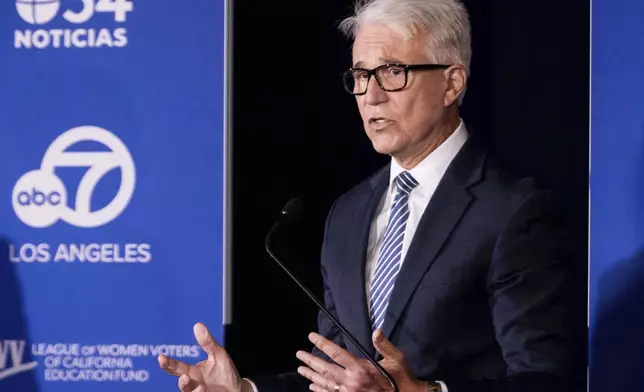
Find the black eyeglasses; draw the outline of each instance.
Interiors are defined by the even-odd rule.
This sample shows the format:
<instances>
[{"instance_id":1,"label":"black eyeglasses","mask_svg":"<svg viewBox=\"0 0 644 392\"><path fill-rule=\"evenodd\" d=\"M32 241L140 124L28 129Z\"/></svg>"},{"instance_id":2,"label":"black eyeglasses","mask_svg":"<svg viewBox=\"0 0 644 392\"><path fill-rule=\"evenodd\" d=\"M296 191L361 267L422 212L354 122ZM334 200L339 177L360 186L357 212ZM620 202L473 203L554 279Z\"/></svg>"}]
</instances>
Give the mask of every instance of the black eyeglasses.
<instances>
[{"instance_id":1,"label":"black eyeglasses","mask_svg":"<svg viewBox=\"0 0 644 392\"><path fill-rule=\"evenodd\" d=\"M411 70L425 70L446 69L451 65L439 64L416 64L412 65L395 63L384 64L372 69L358 68L351 68L343 73L343 80L344 86L347 92L354 95L362 95L366 93L371 76L374 76L380 88L385 91L390 92L400 91L406 87L408 79L408 72Z\"/></svg>"}]
</instances>

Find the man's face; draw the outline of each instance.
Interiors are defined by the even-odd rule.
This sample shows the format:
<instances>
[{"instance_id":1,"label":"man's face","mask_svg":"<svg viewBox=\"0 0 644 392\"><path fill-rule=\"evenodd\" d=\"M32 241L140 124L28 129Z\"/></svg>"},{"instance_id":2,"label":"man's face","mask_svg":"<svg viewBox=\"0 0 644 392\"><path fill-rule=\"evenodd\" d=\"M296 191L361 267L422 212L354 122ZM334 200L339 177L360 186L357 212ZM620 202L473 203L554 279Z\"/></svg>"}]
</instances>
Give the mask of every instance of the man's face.
<instances>
[{"instance_id":1,"label":"man's face","mask_svg":"<svg viewBox=\"0 0 644 392\"><path fill-rule=\"evenodd\" d=\"M372 143L375 151L404 159L421 153L431 141L433 130L445 114L445 94L448 87L444 70L410 70L408 76L407 85L403 90L395 92L386 92L379 87L374 77L370 78L366 94L356 96L357 102L366 132ZM355 39L353 47L353 66L371 69L386 63L421 64L430 63L426 53L426 35L418 34L411 40L405 40L386 26L375 24L368 24L361 27Z\"/></svg>"}]
</instances>

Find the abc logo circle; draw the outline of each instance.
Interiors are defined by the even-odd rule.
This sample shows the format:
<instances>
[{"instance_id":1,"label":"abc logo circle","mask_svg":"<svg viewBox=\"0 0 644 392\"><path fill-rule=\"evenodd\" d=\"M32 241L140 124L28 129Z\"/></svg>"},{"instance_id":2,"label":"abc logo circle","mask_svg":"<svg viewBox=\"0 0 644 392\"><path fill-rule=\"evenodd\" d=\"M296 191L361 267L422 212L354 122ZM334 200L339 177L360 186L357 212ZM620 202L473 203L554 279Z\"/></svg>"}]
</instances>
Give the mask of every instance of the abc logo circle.
<instances>
[{"instance_id":1,"label":"abc logo circle","mask_svg":"<svg viewBox=\"0 0 644 392\"><path fill-rule=\"evenodd\" d=\"M45 24L52 20L57 14L60 8L60 0L16 0L16 9L21 18L26 22L32 24Z\"/></svg>"},{"instance_id":2,"label":"abc logo circle","mask_svg":"<svg viewBox=\"0 0 644 392\"><path fill-rule=\"evenodd\" d=\"M105 129L95 126L88 125L76 127L66 131L57 137L46 150L39 169L30 171L19 178L12 191L12 204L17 217L27 225L37 228L44 228L52 225L60 219L74 226L86 228L96 227L109 223L120 215L129 203L134 191L136 179L136 172L131 155L126 146L117 136ZM107 173L119 168L121 172L121 181L117 192L108 204L97 210L92 210L92 197L99 182ZM68 206L68 192L64 182L55 174L56 168L77 167L87 168L76 189L73 207ZM79 143L88 141L99 143L107 147L109 151L75 151L70 148Z\"/></svg>"},{"instance_id":3,"label":"abc logo circle","mask_svg":"<svg viewBox=\"0 0 644 392\"><path fill-rule=\"evenodd\" d=\"M55 175L38 170L34 170L25 174L19 179L14 187L12 198L14 201L14 208L15 212L22 221L31 226L41 228L49 226L56 222L59 218L60 214L60 206L67 205L67 196L65 187L61 180Z\"/></svg>"}]
</instances>

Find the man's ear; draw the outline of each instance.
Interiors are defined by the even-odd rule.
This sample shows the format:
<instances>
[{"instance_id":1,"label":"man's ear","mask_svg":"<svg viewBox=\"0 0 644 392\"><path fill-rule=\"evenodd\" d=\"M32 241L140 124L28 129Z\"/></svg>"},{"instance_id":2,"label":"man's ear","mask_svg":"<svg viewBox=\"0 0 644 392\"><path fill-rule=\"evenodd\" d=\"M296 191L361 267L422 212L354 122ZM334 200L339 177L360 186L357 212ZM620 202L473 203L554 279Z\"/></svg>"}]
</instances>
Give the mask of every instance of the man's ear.
<instances>
[{"instance_id":1,"label":"man's ear","mask_svg":"<svg viewBox=\"0 0 644 392\"><path fill-rule=\"evenodd\" d=\"M444 71L447 82L447 86L444 99L444 106L447 107L458 101L465 91L467 82L467 75L464 67L460 65L454 65Z\"/></svg>"}]
</instances>

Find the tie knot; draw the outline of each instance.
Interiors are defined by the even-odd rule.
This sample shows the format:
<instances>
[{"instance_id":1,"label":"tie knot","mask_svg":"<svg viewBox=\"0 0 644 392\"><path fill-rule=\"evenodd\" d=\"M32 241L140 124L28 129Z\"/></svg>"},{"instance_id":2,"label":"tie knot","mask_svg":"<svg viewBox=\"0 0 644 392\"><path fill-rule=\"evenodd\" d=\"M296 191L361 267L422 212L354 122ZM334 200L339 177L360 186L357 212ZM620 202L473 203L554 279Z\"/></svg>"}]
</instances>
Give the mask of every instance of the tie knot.
<instances>
[{"instance_id":1,"label":"tie knot","mask_svg":"<svg viewBox=\"0 0 644 392\"><path fill-rule=\"evenodd\" d=\"M417 181L409 172L403 171L395 178L395 182L398 189L401 193L408 194L418 185Z\"/></svg>"}]
</instances>

